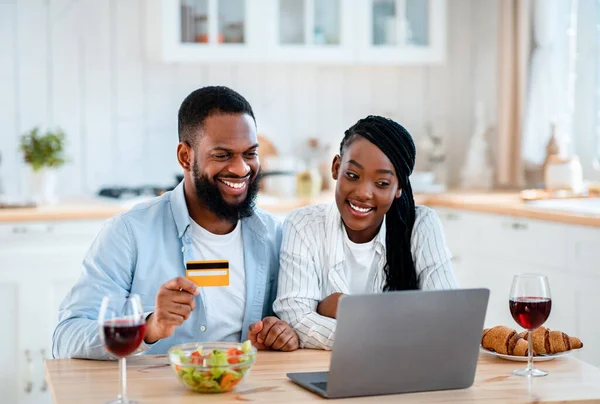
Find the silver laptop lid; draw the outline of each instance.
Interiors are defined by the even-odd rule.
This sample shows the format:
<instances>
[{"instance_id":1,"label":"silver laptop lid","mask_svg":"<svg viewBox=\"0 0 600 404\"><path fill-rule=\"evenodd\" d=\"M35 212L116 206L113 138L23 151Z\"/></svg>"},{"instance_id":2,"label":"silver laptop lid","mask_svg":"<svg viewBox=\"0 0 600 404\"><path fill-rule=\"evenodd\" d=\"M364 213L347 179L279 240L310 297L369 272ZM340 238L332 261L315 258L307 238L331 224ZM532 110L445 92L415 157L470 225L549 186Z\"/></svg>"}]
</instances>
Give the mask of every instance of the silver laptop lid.
<instances>
[{"instance_id":1,"label":"silver laptop lid","mask_svg":"<svg viewBox=\"0 0 600 404\"><path fill-rule=\"evenodd\" d=\"M465 388L472 385L478 358L480 339L489 297L489 289L454 289L456 290L391 292L374 295L348 295L341 299L337 314L337 327L327 384L328 397L344 397Z\"/></svg>"}]
</instances>

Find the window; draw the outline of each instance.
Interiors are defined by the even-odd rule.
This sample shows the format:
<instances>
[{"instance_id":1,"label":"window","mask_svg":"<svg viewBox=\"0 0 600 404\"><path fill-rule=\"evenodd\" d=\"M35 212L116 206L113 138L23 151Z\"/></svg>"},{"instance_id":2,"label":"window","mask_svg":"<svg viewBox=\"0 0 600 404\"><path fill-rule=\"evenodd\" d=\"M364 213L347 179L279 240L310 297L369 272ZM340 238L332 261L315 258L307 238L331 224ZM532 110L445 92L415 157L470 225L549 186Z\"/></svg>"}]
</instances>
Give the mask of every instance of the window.
<instances>
[{"instance_id":1,"label":"window","mask_svg":"<svg viewBox=\"0 0 600 404\"><path fill-rule=\"evenodd\" d=\"M600 0L594 1L575 1L574 4L578 4L576 27L577 43L577 52L575 62L575 89L573 110L573 133L572 138L574 151L580 158L583 170L584 178L600 182Z\"/></svg>"}]
</instances>

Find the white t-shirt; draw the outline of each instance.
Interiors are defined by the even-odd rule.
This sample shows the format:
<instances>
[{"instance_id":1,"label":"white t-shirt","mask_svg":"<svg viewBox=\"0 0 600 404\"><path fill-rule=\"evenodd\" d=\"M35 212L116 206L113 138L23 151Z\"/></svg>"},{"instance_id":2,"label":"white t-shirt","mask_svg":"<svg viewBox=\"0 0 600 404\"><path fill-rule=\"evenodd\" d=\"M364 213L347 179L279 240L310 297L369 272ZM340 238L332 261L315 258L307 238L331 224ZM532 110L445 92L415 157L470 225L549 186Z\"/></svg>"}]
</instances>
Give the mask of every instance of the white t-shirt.
<instances>
[{"instance_id":1,"label":"white t-shirt","mask_svg":"<svg viewBox=\"0 0 600 404\"><path fill-rule=\"evenodd\" d=\"M372 283L378 269L377 265L379 258L375 248L375 237L370 242L357 244L351 241L344 227L343 233L344 237L344 254L345 258L344 265L345 272L348 280L348 286L350 294L358 294L371 293L372 289Z\"/></svg>"},{"instance_id":2,"label":"white t-shirt","mask_svg":"<svg viewBox=\"0 0 600 404\"><path fill-rule=\"evenodd\" d=\"M245 307L246 290L242 235L241 230L241 224L239 220L233 232L223 235L217 235L209 232L191 219L192 256L194 260L218 260L227 259L229 262L230 282L229 286L217 287L205 287L200 290L201 295L207 317L205 336L207 341L240 341Z\"/></svg>"}]
</instances>

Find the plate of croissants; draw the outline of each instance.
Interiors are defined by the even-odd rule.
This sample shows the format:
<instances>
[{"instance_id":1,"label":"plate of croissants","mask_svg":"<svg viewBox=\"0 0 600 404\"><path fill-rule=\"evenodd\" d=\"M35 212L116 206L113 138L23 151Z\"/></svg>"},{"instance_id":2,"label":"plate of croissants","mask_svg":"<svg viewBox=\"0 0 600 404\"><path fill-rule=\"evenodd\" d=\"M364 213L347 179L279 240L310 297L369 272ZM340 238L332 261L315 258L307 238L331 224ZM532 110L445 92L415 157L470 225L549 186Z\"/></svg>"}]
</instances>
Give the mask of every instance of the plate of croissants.
<instances>
[{"instance_id":1,"label":"plate of croissants","mask_svg":"<svg viewBox=\"0 0 600 404\"><path fill-rule=\"evenodd\" d=\"M528 332L524 331L520 333L509 327L500 325L482 330L481 350L487 353L504 359L516 361L528 361ZM582 348L583 344L579 338L567 335L563 332L555 330L551 330L542 326L532 332L533 344L533 361L547 361L568 354L573 350Z\"/></svg>"}]
</instances>

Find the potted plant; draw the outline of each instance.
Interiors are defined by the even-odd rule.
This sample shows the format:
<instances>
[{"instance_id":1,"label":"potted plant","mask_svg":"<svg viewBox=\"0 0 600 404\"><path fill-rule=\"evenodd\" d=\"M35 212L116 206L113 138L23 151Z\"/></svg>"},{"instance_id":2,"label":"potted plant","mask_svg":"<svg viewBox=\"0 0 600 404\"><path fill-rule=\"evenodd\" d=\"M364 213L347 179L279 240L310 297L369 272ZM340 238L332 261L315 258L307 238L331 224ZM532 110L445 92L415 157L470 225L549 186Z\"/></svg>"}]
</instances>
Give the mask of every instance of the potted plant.
<instances>
[{"instance_id":1,"label":"potted plant","mask_svg":"<svg viewBox=\"0 0 600 404\"><path fill-rule=\"evenodd\" d=\"M64 149L65 135L63 131L59 129L55 131L49 130L42 134L37 126L21 136L20 147L24 157L24 161L30 166L30 182L32 198L35 202L42 203L46 202L51 203L56 201L56 170L65 163Z\"/></svg>"}]
</instances>

